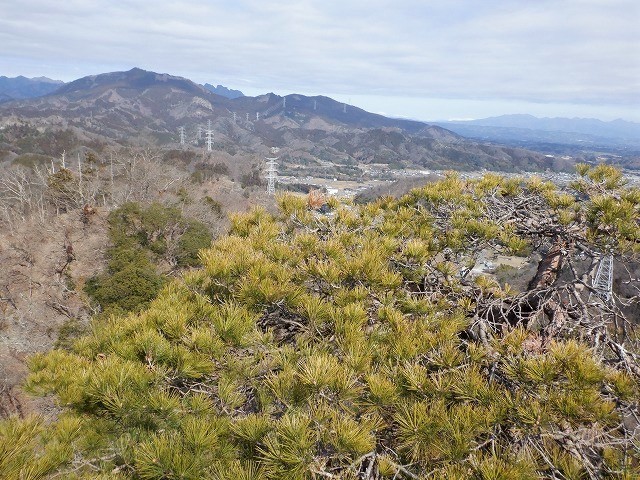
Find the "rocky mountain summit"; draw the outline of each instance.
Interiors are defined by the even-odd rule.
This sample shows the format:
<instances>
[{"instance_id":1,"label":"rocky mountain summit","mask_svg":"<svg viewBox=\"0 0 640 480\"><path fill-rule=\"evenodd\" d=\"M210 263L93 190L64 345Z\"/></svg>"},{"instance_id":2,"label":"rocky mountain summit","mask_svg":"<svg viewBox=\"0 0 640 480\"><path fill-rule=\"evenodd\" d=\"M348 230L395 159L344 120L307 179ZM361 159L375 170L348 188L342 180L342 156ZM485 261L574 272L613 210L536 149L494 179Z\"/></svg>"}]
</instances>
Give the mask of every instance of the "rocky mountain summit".
<instances>
[{"instance_id":1,"label":"rocky mountain summit","mask_svg":"<svg viewBox=\"0 0 640 480\"><path fill-rule=\"evenodd\" d=\"M238 90L230 89L224 86L219 84L216 87L208 83L204 83L204 88L214 93L225 97L231 99L238 98L244 96L242 92Z\"/></svg>"}]
</instances>

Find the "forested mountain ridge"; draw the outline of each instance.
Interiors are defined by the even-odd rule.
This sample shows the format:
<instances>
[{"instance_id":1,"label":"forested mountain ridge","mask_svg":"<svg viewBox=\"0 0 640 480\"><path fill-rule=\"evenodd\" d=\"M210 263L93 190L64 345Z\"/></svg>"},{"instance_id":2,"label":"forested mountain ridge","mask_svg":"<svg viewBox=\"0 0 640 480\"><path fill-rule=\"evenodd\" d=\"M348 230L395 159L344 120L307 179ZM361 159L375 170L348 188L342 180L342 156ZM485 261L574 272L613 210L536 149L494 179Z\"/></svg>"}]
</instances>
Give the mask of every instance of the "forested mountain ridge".
<instances>
[{"instance_id":1,"label":"forested mountain ridge","mask_svg":"<svg viewBox=\"0 0 640 480\"><path fill-rule=\"evenodd\" d=\"M175 146L179 141L178 127L185 127L186 146L204 148L204 131L211 121L215 149L241 155L264 155L272 147L280 147L282 163L291 166L308 165L320 168L329 161L356 179L361 173L356 164L384 163L394 167L511 170L570 169L572 162L559 159L552 160L538 153L516 148L483 145L466 139L443 128L414 121L388 118L321 96L288 95L283 97L274 94L230 99L213 93L188 79L136 69L125 72L116 72L86 77L66 84L52 94L39 98L7 103L0 106L0 132L5 138L0 147L13 155L28 154L56 155L36 146L38 138L28 141L14 132L22 127L34 130L41 136L52 137L55 143L69 145L69 150L87 146L98 152L110 146L131 145ZM22 139L22 148L17 151L14 144Z\"/></svg>"},{"instance_id":2,"label":"forested mountain ridge","mask_svg":"<svg viewBox=\"0 0 640 480\"><path fill-rule=\"evenodd\" d=\"M331 200L321 214L305 196L279 196L277 214L260 209L232 217L232 229L200 254L201 266L166 286L147 310L100 320L70 347L33 357L28 385L35 392L56 395L64 411L50 426L36 418L0 422L0 475L20 479L31 472L38 477L184 479L431 478L635 478L640 472L637 444L640 374L637 337L627 316L639 295L636 277L640 247L640 190L625 186L621 173L609 167L580 165L575 182L561 188L537 179L507 179L494 175L467 182L452 174L396 200L385 198L358 207ZM521 292L473 271L482 251L537 257L535 272ZM592 284L592 275L604 254L627 266L628 282L615 288L610 300Z\"/></svg>"}]
</instances>

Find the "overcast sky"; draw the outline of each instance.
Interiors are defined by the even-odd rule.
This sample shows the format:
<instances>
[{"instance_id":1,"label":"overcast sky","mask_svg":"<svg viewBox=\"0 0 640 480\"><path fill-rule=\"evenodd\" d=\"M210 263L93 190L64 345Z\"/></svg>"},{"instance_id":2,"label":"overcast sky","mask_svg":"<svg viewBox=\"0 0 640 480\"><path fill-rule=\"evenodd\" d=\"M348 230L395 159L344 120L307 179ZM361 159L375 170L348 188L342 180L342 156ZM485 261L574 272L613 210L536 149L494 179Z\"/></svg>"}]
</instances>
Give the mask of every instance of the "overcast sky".
<instances>
[{"instance_id":1,"label":"overcast sky","mask_svg":"<svg viewBox=\"0 0 640 480\"><path fill-rule=\"evenodd\" d=\"M380 113L424 120L483 117L508 113L530 113L539 116L577 116L640 121L640 0L212 0L208 1L122 0L0 0L0 75L46 76L67 81L88 75L137 67L186 77L201 83L221 84L254 95L268 92L322 94Z\"/></svg>"}]
</instances>

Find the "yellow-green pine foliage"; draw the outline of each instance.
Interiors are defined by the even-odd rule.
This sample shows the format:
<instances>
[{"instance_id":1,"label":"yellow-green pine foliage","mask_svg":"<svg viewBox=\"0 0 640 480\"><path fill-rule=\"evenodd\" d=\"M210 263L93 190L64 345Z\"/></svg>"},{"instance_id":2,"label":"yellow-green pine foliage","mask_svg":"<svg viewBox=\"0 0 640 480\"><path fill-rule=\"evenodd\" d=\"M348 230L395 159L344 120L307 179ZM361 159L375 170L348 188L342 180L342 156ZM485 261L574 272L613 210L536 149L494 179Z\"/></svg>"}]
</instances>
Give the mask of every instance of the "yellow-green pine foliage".
<instances>
[{"instance_id":1,"label":"yellow-green pine foliage","mask_svg":"<svg viewBox=\"0 0 640 480\"><path fill-rule=\"evenodd\" d=\"M201 267L168 284L145 311L96 320L91 333L77 340L70 351L54 351L31 358L30 390L55 396L66 414L49 428L35 420L3 422L0 428L0 478L43 478L55 471L59 478L195 479L263 479L360 478L370 465L384 478L476 478L480 479L626 477L638 476L638 451L625 444L619 402L638 402L638 380L604 363L586 345L574 340L557 340L542 348L532 348L536 334L520 327L502 327L488 342L475 342L469 337L477 295L504 298L509 295L496 283L480 277L471 287L463 285L464 270L475 252L490 245L512 251L526 251L529 240L487 213L490 198L518 199L524 192L534 195L551 216L570 209L572 217L585 216L595 237L604 224L613 226L625 243L637 235L621 205L628 202L637 218L638 198L630 191L584 203L540 179L516 180L492 176L470 183L452 174L441 182L427 185L398 200L386 198L362 207L336 203L331 216L309 212L303 198L293 195L280 196L278 215L260 209L233 218L231 232L200 253ZM585 169L584 189L599 181L607 188L613 180ZM589 442L590 465L585 465L575 453L581 442Z\"/></svg>"}]
</instances>

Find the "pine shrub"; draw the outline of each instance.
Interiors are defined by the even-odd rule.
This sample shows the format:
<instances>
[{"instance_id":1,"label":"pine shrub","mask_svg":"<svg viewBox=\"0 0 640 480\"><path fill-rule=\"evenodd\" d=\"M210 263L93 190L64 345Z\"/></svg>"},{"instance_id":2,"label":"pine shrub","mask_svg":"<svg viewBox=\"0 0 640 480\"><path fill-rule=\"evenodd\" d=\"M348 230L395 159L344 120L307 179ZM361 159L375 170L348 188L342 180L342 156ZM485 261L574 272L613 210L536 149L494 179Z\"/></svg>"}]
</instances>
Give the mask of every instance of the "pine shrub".
<instances>
[{"instance_id":1,"label":"pine shrub","mask_svg":"<svg viewBox=\"0 0 640 480\"><path fill-rule=\"evenodd\" d=\"M640 474L637 435L621 426L626 408L640 399L638 376L590 342L587 334L572 330L546 339L547 330L523 315L515 322L482 305L512 306L520 297L488 278L467 279L468 263L484 247L517 251L538 238L517 226L505 229L490 202L524 194L549 220L555 211L577 207L567 192L537 179L515 181L493 176L471 183L452 175L439 183L427 185L398 200L386 199L362 206L341 205L329 216L308 212L302 198L290 194L279 198L280 213L273 215L261 209L232 218L232 230L199 255L202 266L167 284L146 309L101 320L68 351L37 355L32 359L29 389L42 394L55 393L66 414L47 430L36 420L9 420L0 425L1 448L15 448L0 457L0 475L4 478L44 478L52 472L66 478L180 479L445 478L509 479L518 478L632 478ZM629 191L605 192L579 204L590 245L603 244L603 225L611 248L633 251L638 240L638 199ZM148 219L132 206L113 219L123 226L122 245L133 237L152 245L148 232L130 219L153 226L164 217L155 210ZM586 188L621 188L619 180L580 168ZM137 253L113 252L114 269L122 267L121 257L141 258ZM484 325L479 317L486 313L494 324Z\"/></svg>"}]
</instances>

